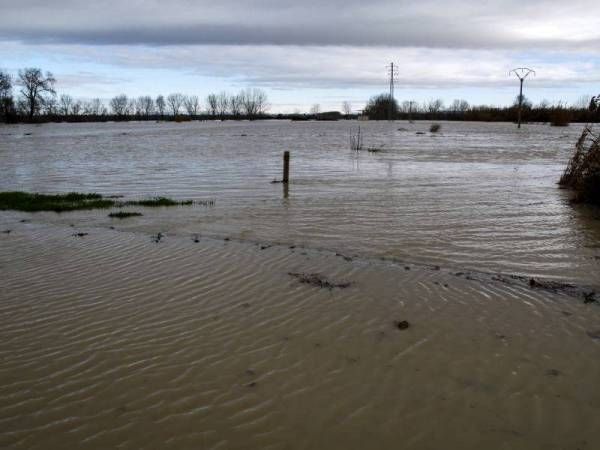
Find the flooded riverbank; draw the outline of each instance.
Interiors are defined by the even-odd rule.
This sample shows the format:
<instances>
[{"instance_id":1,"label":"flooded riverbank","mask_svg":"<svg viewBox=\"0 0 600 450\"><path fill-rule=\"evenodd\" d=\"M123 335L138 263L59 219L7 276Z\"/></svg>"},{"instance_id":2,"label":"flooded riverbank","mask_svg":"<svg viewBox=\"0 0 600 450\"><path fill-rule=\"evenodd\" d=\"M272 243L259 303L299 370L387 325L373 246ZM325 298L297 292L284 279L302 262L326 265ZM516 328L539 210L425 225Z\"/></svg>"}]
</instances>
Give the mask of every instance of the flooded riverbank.
<instances>
[{"instance_id":1,"label":"flooded riverbank","mask_svg":"<svg viewBox=\"0 0 600 450\"><path fill-rule=\"evenodd\" d=\"M51 193L78 191L122 196L122 201L165 195L180 200L214 200L214 204L160 208L126 207L144 214L122 219L108 217L115 208L61 213L0 211L0 325L0 447L17 449L110 448L233 449L439 449L593 449L600 443L600 392L595 388L600 370L600 309L583 295L597 290L600 261L600 225L598 209L570 206L567 193L555 185L581 128L558 129L532 124L518 132L511 124L443 123L441 133L428 133L429 123L361 123L366 145L384 147L378 154L349 151L349 133L358 123L266 123L116 124L60 124L0 127L0 189ZM282 150L292 151L292 177L287 199L273 178L280 178Z\"/></svg>"},{"instance_id":2,"label":"flooded riverbank","mask_svg":"<svg viewBox=\"0 0 600 450\"><path fill-rule=\"evenodd\" d=\"M600 265L594 258L600 245L599 212L570 206L568 193L557 188L557 182L582 128L575 124L565 129L531 124L519 131L511 124L443 123L440 133L428 133L429 123L361 123L366 146L382 147L385 151L375 154L350 152L349 133L358 126L358 122L310 123L198 123L50 124L39 126L3 127L0 148L0 189L51 192L81 191L138 198L159 195L183 199L215 199L215 207L171 210L115 224L102 213L66 215L40 214L40 220L69 225L73 220L85 224L116 225L119 229L202 234L208 236L297 243L369 257L396 257L438 264L589 282L595 277ZM292 151L292 182L287 200L283 198L282 186L269 183L280 176L283 149Z\"/></svg>"}]
</instances>

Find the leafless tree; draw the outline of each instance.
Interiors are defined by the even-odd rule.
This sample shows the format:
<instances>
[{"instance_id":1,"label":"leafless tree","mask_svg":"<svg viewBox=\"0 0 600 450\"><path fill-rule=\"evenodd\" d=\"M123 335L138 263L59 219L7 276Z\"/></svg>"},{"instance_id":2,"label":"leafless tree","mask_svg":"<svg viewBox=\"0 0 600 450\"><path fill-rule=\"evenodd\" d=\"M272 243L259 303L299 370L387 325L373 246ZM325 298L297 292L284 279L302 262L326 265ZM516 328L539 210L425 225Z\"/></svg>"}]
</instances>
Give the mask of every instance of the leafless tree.
<instances>
[{"instance_id":1,"label":"leafless tree","mask_svg":"<svg viewBox=\"0 0 600 450\"><path fill-rule=\"evenodd\" d=\"M129 103L128 98L124 93L115 97L110 100L110 106L114 115L116 115L120 117L126 116Z\"/></svg>"},{"instance_id":2,"label":"leafless tree","mask_svg":"<svg viewBox=\"0 0 600 450\"><path fill-rule=\"evenodd\" d=\"M0 118L4 117L4 120L8 122L9 121L9 117L14 107L13 103L12 90L12 77L6 72L0 71Z\"/></svg>"},{"instance_id":3,"label":"leafless tree","mask_svg":"<svg viewBox=\"0 0 600 450\"><path fill-rule=\"evenodd\" d=\"M58 101L56 95L45 95L40 101L40 110L45 114L50 116L55 115L59 112Z\"/></svg>"},{"instance_id":4,"label":"leafless tree","mask_svg":"<svg viewBox=\"0 0 600 450\"><path fill-rule=\"evenodd\" d=\"M217 97L217 111L219 116L223 119L227 114L229 110L230 103L230 99L228 94L226 92L222 91Z\"/></svg>"},{"instance_id":5,"label":"leafless tree","mask_svg":"<svg viewBox=\"0 0 600 450\"><path fill-rule=\"evenodd\" d=\"M314 116L316 116L321 112L321 108L319 104L313 104L310 109L310 114Z\"/></svg>"},{"instance_id":6,"label":"leafless tree","mask_svg":"<svg viewBox=\"0 0 600 450\"><path fill-rule=\"evenodd\" d=\"M65 116L67 116L72 113L71 112L72 107L73 103L73 99L70 95L66 94L64 94L60 96L59 101L59 109L61 114Z\"/></svg>"},{"instance_id":7,"label":"leafless tree","mask_svg":"<svg viewBox=\"0 0 600 450\"><path fill-rule=\"evenodd\" d=\"M469 110L470 105L469 104L466 100L459 99L455 99L452 103L450 107L450 110L455 113L463 113Z\"/></svg>"},{"instance_id":8,"label":"leafless tree","mask_svg":"<svg viewBox=\"0 0 600 450\"><path fill-rule=\"evenodd\" d=\"M576 109L588 109L589 106L591 101L592 97L591 95L581 95L575 102L572 106Z\"/></svg>"},{"instance_id":9,"label":"leafless tree","mask_svg":"<svg viewBox=\"0 0 600 450\"><path fill-rule=\"evenodd\" d=\"M46 72L45 76L39 68L26 68L19 71L19 77L18 84L22 87L20 92L24 99L27 106L27 113L30 120L42 106L47 95L55 95L54 85L56 81L51 72Z\"/></svg>"},{"instance_id":10,"label":"leafless tree","mask_svg":"<svg viewBox=\"0 0 600 450\"><path fill-rule=\"evenodd\" d=\"M165 111L166 107L166 103L164 98L162 95L158 95L160 96L157 96L156 101L155 100L156 107L162 119L164 116Z\"/></svg>"},{"instance_id":11,"label":"leafless tree","mask_svg":"<svg viewBox=\"0 0 600 450\"><path fill-rule=\"evenodd\" d=\"M133 98L129 99L128 101L125 115L135 115L138 113L136 107L136 100Z\"/></svg>"},{"instance_id":12,"label":"leafless tree","mask_svg":"<svg viewBox=\"0 0 600 450\"><path fill-rule=\"evenodd\" d=\"M167 103L173 115L173 116L177 116L182 106L184 101L184 97L182 94L178 93L173 93L168 95L167 99Z\"/></svg>"},{"instance_id":13,"label":"leafless tree","mask_svg":"<svg viewBox=\"0 0 600 450\"><path fill-rule=\"evenodd\" d=\"M72 108L71 110L73 115L77 116L81 114L83 107L82 102L79 100L77 100L73 102Z\"/></svg>"},{"instance_id":14,"label":"leafless tree","mask_svg":"<svg viewBox=\"0 0 600 450\"><path fill-rule=\"evenodd\" d=\"M230 103L230 111L233 117L238 117L241 115L242 109L243 104L242 106L243 101L242 97L238 94L236 95L232 95L229 101Z\"/></svg>"},{"instance_id":15,"label":"leafless tree","mask_svg":"<svg viewBox=\"0 0 600 450\"><path fill-rule=\"evenodd\" d=\"M186 96L184 101L184 105L186 110L190 117L196 117L200 109L200 104L199 99L196 95L192 95L190 96Z\"/></svg>"},{"instance_id":16,"label":"leafless tree","mask_svg":"<svg viewBox=\"0 0 600 450\"><path fill-rule=\"evenodd\" d=\"M89 101L84 102L83 107L83 114L86 115L101 115L102 110L103 106L101 101L98 97Z\"/></svg>"},{"instance_id":17,"label":"leafless tree","mask_svg":"<svg viewBox=\"0 0 600 450\"><path fill-rule=\"evenodd\" d=\"M348 101L344 101L342 104L342 111L347 118L352 114L352 107L350 102Z\"/></svg>"},{"instance_id":18,"label":"leafless tree","mask_svg":"<svg viewBox=\"0 0 600 450\"><path fill-rule=\"evenodd\" d=\"M154 111L154 100L149 96L141 96L137 98L136 107L139 114L143 116L147 119Z\"/></svg>"},{"instance_id":19,"label":"leafless tree","mask_svg":"<svg viewBox=\"0 0 600 450\"><path fill-rule=\"evenodd\" d=\"M216 116L218 109L218 99L217 95L213 94L209 94L206 99L207 107L208 107L208 111L212 116Z\"/></svg>"},{"instance_id":20,"label":"leafless tree","mask_svg":"<svg viewBox=\"0 0 600 450\"><path fill-rule=\"evenodd\" d=\"M251 119L261 115L265 113L268 108L267 97L266 93L263 90L255 88L247 88L240 93L242 100L242 105L244 113Z\"/></svg>"},{"instance_id":21,"label":"leafless tree","mask_svg":"<svg viewBox=\"0 0 600 450\"><path fill-rule=\"evenodd\" d=\"M444 108L444 104L443 100L439 99L431 99L427 102L426 106L426 110L430 113L435 114L439 112Z\"/></svg>"}]
</instances>

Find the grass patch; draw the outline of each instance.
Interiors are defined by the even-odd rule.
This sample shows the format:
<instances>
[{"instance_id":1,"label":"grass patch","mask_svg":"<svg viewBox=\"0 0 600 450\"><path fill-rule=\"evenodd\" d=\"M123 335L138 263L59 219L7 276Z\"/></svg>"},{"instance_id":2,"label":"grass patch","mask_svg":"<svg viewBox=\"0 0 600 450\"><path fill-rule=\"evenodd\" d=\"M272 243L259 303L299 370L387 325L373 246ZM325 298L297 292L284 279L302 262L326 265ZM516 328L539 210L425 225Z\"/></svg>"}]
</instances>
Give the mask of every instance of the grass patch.
<instances>
[{"instance_id":1,"label":"grass patch","mask_svg":"<svg viewBox=\"0 0 600 450\"><path fill-rule=\"evenodd\" d=\"M66 194L58 194L54 195L13 191L11 192L0 192L0 210L15 210L28 212L53 211L57 213L78 210L103 209L113 207L133 206L156 207L183 206L197 204L203 206L214 206L214 200L205 200L195 202L191 200L178 201L165 197L160 197L131 201L118 201L111 197L107 197L94 193L80 193L74 192ZM109 214L110 217L122 218L143 215L139 213L117 212Z\"/></svg>"},{"instance_id":2,"label":"grass patch","mask_svg":"<svg viewBox=\"0 0 600 450\"><path fill-rule=\"evenodd\" d=\"M127 218L132 217L142 216L144 214L137 212L130 212L121 211L117 212L113 212L108 215L108 217L113 218L123 219Z\"/></svg>"},{"instance_id":3,"label":"grass patch","mask_svg":"<svg viewBox=\"0 0 600 450\"><path fill-rule=\"evenodd\" d=\"M194 202L191 200L181 201L177 201L164 197L156 197L154 198L134 201L130 201L123 203L126 205L131 205L149 207L177 206L192 205Z\"/></svg>"},{"instance_id":4,"label":"grass patch","mask_svg":"<svg viewBox=\"0 0 600 450\"><path fill-rule=\"evenodd\" d=\"M64 212L66 211L95 209L112 207L116 203L112 200L103 198L100 194L85 194L73 192L66 194L52 195L21 192L13 191L15 192L0 192L0 210L16 210L29 212L46 211Z\"/></svg>"},{"instance_id":5,"label":"grass patch","mask_svg":"<svg viewBox=\"0 0 600 450\"><path fill-rule=\"evenodd\" d=\"M441 125L436 123L435 123L430 126L430 132L432 133L436 133L440 131L441 129Z\"/></svg>"}]
</instances>

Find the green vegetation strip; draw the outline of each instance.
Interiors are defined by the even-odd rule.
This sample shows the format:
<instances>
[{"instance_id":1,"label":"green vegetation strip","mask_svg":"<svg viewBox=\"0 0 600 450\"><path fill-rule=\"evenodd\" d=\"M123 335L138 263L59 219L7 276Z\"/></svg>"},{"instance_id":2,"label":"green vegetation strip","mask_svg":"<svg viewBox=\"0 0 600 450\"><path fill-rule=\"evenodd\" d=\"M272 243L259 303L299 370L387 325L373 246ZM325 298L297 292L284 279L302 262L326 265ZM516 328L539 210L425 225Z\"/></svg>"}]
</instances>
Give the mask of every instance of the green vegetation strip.
<instances>
[{"instance_id":1,"label":"green vegetation strip","mask_svg":"<svg viewBox=\"0 0 600 450\"><path fill-rule=\"evenodd\" d=\"M13 192L0 192L0 210L16 210L30 212L45 211L64 212L68 211L98 209L114 207L133 206L153 207L176 206L180 206L196 204L204 206L214 206L214 200L208 200L195 202L191 200L181 201L177 201L164 197L158 197L147 199L121 202L95 193L87 194L71 192L73 193L53 195L22 192L15 191ZM129 217L133 215L142 215L139 213L112 213L110 217Z\"/></svg>"},{"instance_id":2,"label":"green vegetation strip","mask_svg":"<svg viewBox=\"0 0 600 450\"><path fill-rule=\"evenodd\" d=\"M104 208L113 207L115 203L113 200L105 199L99 194L89 194L73 193L58 195L36 194L21 192L0 192L0 210L15 210L31 212L42 211L53 211L58 212Z\"/></svg>"}]
</instances>

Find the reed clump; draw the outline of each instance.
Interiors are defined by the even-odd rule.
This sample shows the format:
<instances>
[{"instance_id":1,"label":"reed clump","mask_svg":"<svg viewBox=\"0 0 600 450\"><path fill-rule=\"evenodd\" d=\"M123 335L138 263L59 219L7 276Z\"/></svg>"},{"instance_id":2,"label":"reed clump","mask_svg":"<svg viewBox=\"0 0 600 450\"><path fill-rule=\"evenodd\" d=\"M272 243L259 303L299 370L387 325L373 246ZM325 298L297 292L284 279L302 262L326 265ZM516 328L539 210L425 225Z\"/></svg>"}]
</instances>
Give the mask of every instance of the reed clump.
<instances>
[{"instance_id":1,"label":"reed clump","mask_svg":"<svg viewBox=\"0 0 600 450\"><path fill-rule=\"evenodd\" d=\"M600 204L600 134L592 130L591 126L586 126L576 144L574 153L569 162L559 182L561 186L573 189L576 195L575 200L577 202Z\"/></svg>"},{"instance_id":2,"label":"reed clump","mask_svg":"<svg viewBox=\"0 0 600 450\"><path fill-rule=\"evenodd\" d=\"M435 133L439 132L441 129L441 125L436 123L435 123L430 126L430 132Z\"/></svg>"},{"instance_id":3,"label":"reed clump","mask_svg":"<svg viewBox=\"0 0 600 450\"><path fill-rule=\"evenodd\" d=\"M363 149L363 136L361 133L361 129L359 126L357 132L351 132L350 137L350 146L351 150L355 151L359 151Z\"/></svg>"}]
</instances>

